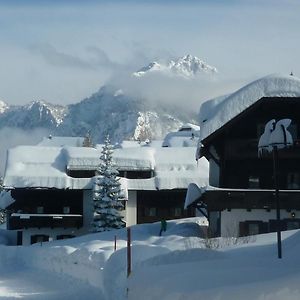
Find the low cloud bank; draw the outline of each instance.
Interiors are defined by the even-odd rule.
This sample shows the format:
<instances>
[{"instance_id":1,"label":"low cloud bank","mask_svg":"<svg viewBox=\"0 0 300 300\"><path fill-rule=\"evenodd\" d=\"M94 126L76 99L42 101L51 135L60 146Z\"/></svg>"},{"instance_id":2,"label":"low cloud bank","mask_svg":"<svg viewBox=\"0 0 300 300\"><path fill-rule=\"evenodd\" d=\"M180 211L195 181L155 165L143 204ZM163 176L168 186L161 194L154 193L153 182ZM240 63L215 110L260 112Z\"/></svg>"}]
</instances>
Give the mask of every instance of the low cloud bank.
<instances>
[{"instance_id":1,"label":"low cloud bank","mask_svg":"<svg viewBox=\"0 0 300 300\"><path fill-rule=\"evenodd\" d=\"M213 75L204 73L192 78L188 79L178 76L169 76L155 72L141 77L137 77L126 74L121 75L119 74L111 79L109 83L110 84L121 89L126 94L135 98L137 97L146 101L157 103L163 103L170 105L178 106L191 111L198 111L201 104L205 101L222 95L229 94L233 92L245 84L246 79L229 79L219 74Z\"/></svg>"}]
</instances>

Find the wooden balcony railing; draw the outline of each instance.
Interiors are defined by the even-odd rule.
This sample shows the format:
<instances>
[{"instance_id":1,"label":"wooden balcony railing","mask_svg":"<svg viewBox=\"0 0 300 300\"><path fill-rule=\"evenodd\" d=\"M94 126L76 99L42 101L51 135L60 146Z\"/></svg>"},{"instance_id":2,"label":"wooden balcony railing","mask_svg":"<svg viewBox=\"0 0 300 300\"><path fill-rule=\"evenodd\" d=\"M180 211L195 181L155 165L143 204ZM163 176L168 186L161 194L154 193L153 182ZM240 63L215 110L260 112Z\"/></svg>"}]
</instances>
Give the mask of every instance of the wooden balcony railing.
<instances>
[{"instance_id":1,"label":"wooden balcony railing","mask_svg":"<svg viewBox=\"0 0 300 300\"><path fill-rule=\"evenodd\" d=\"M9 216L8 221L8 229L13 230L28 228L79 228L83 226L83 215L65 214L30 214L14 213Z\"/></svg>"}]
</instances>

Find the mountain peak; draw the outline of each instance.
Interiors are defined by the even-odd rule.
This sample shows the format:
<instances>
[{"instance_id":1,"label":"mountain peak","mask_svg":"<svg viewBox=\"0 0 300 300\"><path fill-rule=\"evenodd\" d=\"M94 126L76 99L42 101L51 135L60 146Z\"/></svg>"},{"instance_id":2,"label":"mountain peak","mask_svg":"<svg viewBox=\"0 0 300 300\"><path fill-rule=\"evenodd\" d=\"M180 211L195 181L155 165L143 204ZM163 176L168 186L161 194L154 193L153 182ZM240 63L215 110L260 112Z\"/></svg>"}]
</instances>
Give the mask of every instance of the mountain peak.
<instances>
[{"instance_id":1,"label":"mountain peak","mask_svg":"<svg viewBox=\"0 0 300 300\"><path fill-rule=\"evenodd\" d=\"M4 101L0 100L0 113L2 113L6 111L9 107Z\"/></svg>"},{"instance_id":2,"label":"mountain peak","mask_svg":"<svg viewBox=\"0 0 300 300\"><path fill-rule=\"evenodd\" d=\"M218 72L216 68L207 64L203 61L197 57L189 54L178 58L174 60L170 60L164 63L159 63L155 61L142 68L132 75L136 77L141 77L147 74L152 73L160 73L165 75L174 76L179 76L187 78L192 78L196 76L201 73L214 74Z\"/></svg>"},{"instance_id":3,"label":"mountain peak","mask_svg":"<svg viewBox=\"0 0 300 300\"><path fill-rule=\"evenodd\" d=\"M26 110L29 114L33 114L35 113L40 116L39 117L40 120L47 119L49 119L51 123L57 126L62 123L63 120L66 114L67 108L63 106L59 105L52 104L43 100L35 100L33 101L32 101L28 104L24 106L25 112Z\"/></svg>"}]
</instances>

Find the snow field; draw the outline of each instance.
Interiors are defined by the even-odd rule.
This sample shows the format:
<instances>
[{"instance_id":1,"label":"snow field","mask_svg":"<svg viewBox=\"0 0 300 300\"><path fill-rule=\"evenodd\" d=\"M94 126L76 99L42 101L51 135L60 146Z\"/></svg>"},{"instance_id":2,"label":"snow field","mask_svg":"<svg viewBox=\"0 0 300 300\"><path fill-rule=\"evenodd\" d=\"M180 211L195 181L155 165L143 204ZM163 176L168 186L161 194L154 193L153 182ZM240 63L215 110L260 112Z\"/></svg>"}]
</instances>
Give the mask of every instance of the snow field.
<instances>
[{"instance_id":1,"label":"snow field","mask_svg":"<svg viewBox=\"0 0 300 300\"><path fill-rule=\"evenodd\" d=\"M100 233L91 234L73 239L49 242L30 246L22 246L17 247L11 246L0 246L0 267L5 268L12 267L17 273L19 270L30 269L41 270L58 276L62 278L73 278L81 286L85 287L90 286L98 290L104 299L125 299L127 287L126 266L126 239L127 235L125 228L120 230ZM174 247L179 248L187 248L182 240L191 238L176 235L176 230L185 234L199 235L200 230L194 219L191 220L187 219L182 221L172 221L168 222L168 228L169 234L165 237L159 237L160 223L132 226L132 269L145 260L171 252ZM114 236L117 235L117 251L114 252Z\"/></svg>"},{"instance_id":2,"label":"snow field","mask_svg":"<svg viewBox=\"0 0 300 300\"><path fill-rule=\"evenodd\" d=\"M76 238L20 247L0 246L0 298L13 299L17 298L38 299L63 299L67 296L73 299L130 300L150 299L179 300L209 299L224 300L247 299L271 300L284 299L293 300L300 299L300 262L298 258L300 250L300 230L283 232L283 260L277 260L276 233L261 235L254 237L237 239L231 238L218 238L211 241L201 238L200 218L168 221L167 231L159 237L160 223L137 225L132 227L132 272L128 279L126 272L126 229L91 234ZM114 251L114 235L117 235L117 251ZM14 282L14 278L22 278ZM53 288L57 281L58 287Z\"/></svg>"}]
</instances>

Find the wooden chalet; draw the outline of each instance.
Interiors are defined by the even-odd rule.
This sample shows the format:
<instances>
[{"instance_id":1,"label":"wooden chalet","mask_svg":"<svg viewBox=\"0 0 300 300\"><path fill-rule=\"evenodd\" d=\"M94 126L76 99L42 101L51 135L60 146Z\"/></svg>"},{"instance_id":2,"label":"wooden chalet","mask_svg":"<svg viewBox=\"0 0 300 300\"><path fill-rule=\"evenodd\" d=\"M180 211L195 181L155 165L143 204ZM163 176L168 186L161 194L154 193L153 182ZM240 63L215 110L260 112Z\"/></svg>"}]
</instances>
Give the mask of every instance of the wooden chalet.
<instances>
[{"instance_id":1,"label":"wooden chalet","mask_svg":"<svg viewBox=\"0 0 300 300\"><path fill-rule=\"evenodd\" d=\"M280 192L281 222L281 230L300 228L300 79L290 76L273 75L261 79L252 83L217 103L206 102L202 107L200 141L197 154L198 158L205 156L209 162L209 186L201 190L193 205L207 209L211 230L211 234L215 236L243 236L276 231L276 221L273 173L273 163L272 154L258 157L258 142L267 122L272 119L278 120L288 118L293 121L288 129L294 140L293 145L285 149L279 150L278 180Z\"/></svg>"},{"instance_id":2,"label":"wooden chalet","mask_svg":"<svg viewBox=\"0 0 300 300\"><path fill-rule=\"evenodd\" d=\"M93 215L93 209L92 190L95 171L99 163L101 148L61 145L62 139L59 139L60 145L53 145L48 140L46 145L28 146L19 146L9 150L4 180L5 188L9 190L15 202L8 206L7 229L17 231L17 244L24 245L40 242L68 238L88 233L90 232ZM124 203L124 209L122 213L127 226L138 224L185 217L195 216L195 210L191 207L187 212L183 207L183 202L189 182L194 181L200 184L207 184L207 163L205 159L198 166L192 155L196 150L195 142L191 147L161 147L162 143L157 147L150 144L140 144L136 142L126 142L127 145L114 150L114 159L119 173ZM50 138L55 141L55 136Z\"/></svg>"}]
</instances>

